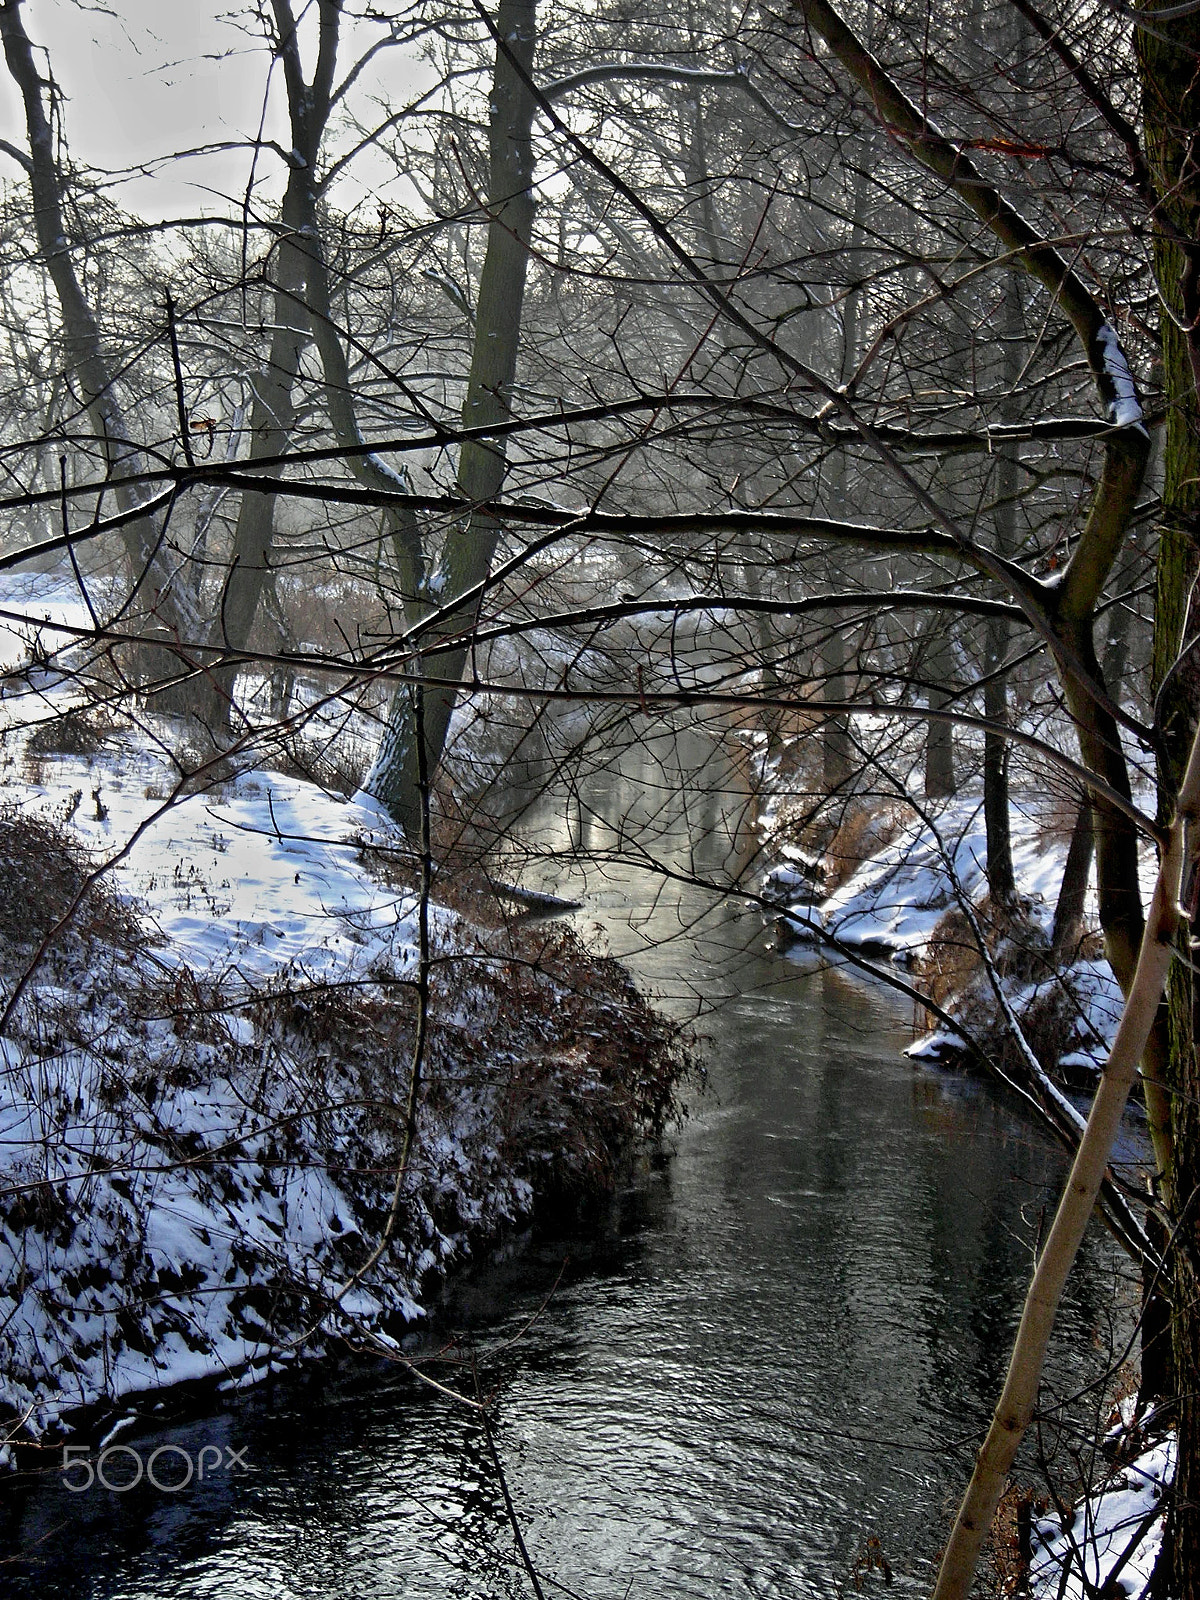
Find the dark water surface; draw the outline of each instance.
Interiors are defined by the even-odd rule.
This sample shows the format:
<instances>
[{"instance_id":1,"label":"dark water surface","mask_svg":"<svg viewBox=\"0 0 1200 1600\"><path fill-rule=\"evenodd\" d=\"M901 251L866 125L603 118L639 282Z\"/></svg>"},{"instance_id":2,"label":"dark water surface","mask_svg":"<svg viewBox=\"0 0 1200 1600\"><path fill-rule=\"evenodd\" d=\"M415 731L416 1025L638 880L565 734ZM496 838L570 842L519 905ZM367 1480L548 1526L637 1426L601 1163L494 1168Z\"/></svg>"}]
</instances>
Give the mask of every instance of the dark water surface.
<instances>
[{"instance_id":1,"label":"dark water surface","mask_svg":"<svg viewBox=\"0 0 1200 1600\"><path fill-rule=\"evenodd\" d=\"M925 1586L1002 1372L1041 1212L1062 1177L1059 1154L984 1085L913 1066L899 1052L912 1036L908 1003L845 971L806 969L767 952L756 915L602 859L619 838L654 839L656 856L679 873L720 873L738 869L736 782L689 788L689 816L668 802L678 750L650 751L635 771L592 778L581 800L557 801L531 813L525 835L558 852L581 845L592 859L586 870L557 863L541 879L588 895L580 925L598 922L644 980L678 1008L724 1000L700 1024L711 1040L709 1090L659 1163L623 1199L609 1234L573 1251L546 1243L456 1291L452 1318L498 1395L495 1441L545 1597L831 1595L856 1592L856 1566L874 1538L909 1593ZM0 1590L50 1598L508 1596L531 1592L518 1560L492 1455L477 1421L400 1370L365 1366L335 1378L326 1371L236 1399L223 1413L156 1435L123 1434L145 1453L167 1440L196 1453L204 1444L240 1449L250 1467L171 1496L143 1488L71 1496L54 1473L34 1492L8 1490L8 1557L35 1557L0 1569ZM1088 1241L1063 1314L1049 1378L1059 1394L1091 1380L1102 1368L1111 1329L1128 1321L1121 1262L1103 1234ZM865 1590L879 1586L879 1573L857 1570Z\"/></svg>"}]
</instances>

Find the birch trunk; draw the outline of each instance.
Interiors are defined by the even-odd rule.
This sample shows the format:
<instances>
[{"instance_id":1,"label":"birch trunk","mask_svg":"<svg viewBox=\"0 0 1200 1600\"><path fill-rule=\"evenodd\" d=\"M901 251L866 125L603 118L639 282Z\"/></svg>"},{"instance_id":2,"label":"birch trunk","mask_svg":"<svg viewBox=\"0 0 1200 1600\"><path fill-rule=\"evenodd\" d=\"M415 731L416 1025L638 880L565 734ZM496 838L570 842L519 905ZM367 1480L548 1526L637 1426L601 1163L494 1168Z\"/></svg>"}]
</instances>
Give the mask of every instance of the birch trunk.
<instances>
[{"instance_id":1,"label":"birch trunk","mask_svg":"<svg viewBox=\"0 0 1200 1600\"><path fill-rule=\"evenodd\" d=\"M1091 1217L1138 1066L1155 1020L1175 948L1181 879L1198 868L1196 823L1200 820L1200 737L1193 744L1175 818L1170 829L1138 959L1114 1042L1059 1207L1029 1288L1003 1390L942 1560L933 1600L966 1600L982 1547L1019 1446L1034 1412L1045 1355L1062 1292Z\"/></svg>"}]
</instances>

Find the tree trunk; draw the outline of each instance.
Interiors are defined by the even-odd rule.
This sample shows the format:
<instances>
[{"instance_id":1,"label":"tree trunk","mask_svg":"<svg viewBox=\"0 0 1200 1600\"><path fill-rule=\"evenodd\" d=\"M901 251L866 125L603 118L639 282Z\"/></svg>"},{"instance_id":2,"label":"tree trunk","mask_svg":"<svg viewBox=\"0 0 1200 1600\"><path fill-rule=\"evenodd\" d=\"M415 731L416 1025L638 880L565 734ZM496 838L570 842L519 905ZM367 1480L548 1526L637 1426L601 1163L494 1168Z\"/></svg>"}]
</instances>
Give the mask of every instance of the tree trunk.
<instances>
[{"instance_id":1,"label":"tree trunk","mask_svg":"<svg viewBox=\"0 0 1200 1600\"><path fill-rule=\"evenodd\" d=\"M306 335L298 298L303 289L304 275L299 253L285 232L278 251L278 288L274 297L273 328L268 359L254 378L250 425L251 444L246 464L285 453L294 420L293 392ZM277 496L266 486L262 492L242 491L227 574L210 628L209 643L236 657L247 648L269 574ZM195 714L220 737L228 730L234 711L234 693L239 669L236 660L211 669ZM264 486L271 480L263 473Z\"/></svg>"},{"instance_id":2,"label":"tree trunk","mask_svg":"<svg viewBox=\"0 0 1200 1600\"><path fill-rule=\"evenodd\" d=\"M1104 692L1092 642L1096 606L1127 538L1149 451L1149 437L1119 336L1091 291L1069 263L980 172L967 152L942 134L896 84L826 0L793 0L794 5L872 98L879 118L916 161L944 180L1010 253L1009 260L1045 286L1073 327L1094 378L1099 401L1113 426L1084 527L1064 571L1050 584L1016 578L1012 569L1003 574L1035 622L1046 625L1071 712L1077 726L1084 763L1121 796L1129 795L1128 773L1115 716L1096 694ZM1137 834L1128 812L1097 790L1092 799L1100 913L1108 958L1125 994L1132 979L1143 927L1137 876ZM1166 1098L1167 1052L1165 1030L1157 1025L1151 1032L1144 1068L1146 1102L1163 1196L1168 1195L1172 1165L1170 1118ZM1191 83L1187 70L1181 70L1179 84ZM932 706L941 692L935 688L930 697Z\"/></svg>"},{"instance_id":3,"label":"tree trunk","mask_svg":"<svg viewBox=\"0 0 1200 1600\"><path fill-rule=\"evenodd\" d=\"M532 122L536 103L506 51L531 75L536 37L536 0L501 0L496 29L505 48L498 47L491 96L488 243L480 280L473 354L462 418L465 428L505 421L510 416L534 211L532 188ZM424 655L415 670L426 683L419 708L406 688L394 695L380 750L364 788L416 839L420 824L420 770L437 771L468 656L468 641L482 602L478 588L486 581L501 531L498 521L480 509L448 534L438 570L429 588L442 605L415 634L421 647L449 645L435 654ZM470 505L483 506L498 494L507 471L503 441L470 441L462 445L456 491ZM414 711L419 711L424 730L424 761L418 761Z\"/></svg>"},{"instance_id":4,"label":"tree trunk","mask_svg":"<svg viewBox=\"0 0 1200 1600\"><path fill-rule=\"evenodd\" d=\"M43 97L44 82L20 13L21 0L9 0L0 7L0 31L7 68L22 97L30 153L25 165L31 188L38 252L52 282L62 319L64 367L78 388L91 428L102 448L107 476L131 478L146 466L122 407L116 374L104 352L98 324L75 270L64 214L64 185L54 152L53 134ZM151 688L188 670L187 646L200 640L198 620L190 591L172 569L164 519L149 512L126 523L123 538L131 589L124 605L136 614L149 639L134 662L136 681ZM137 488L129 484L114 491L121 512L135 512L145 499Z\"/></svg>"},{"instance_id":5,"label":"tree trunk","mask_svg":"<svg viewBox=\"0 0 1200 1600\"><path fill-rule=\"evenodd\" d=\"M1086 897L1093 856L1093 827L1090 801L1085 796L1079 803L1070 841L1054 915L1052 935L1052 953L1054 960L1072 960L1083 932Z\"/></svg>"},{"instance_id":6,"label":"tree trunk","mask_svg":"<svg viewBox=\"0 0 1200 1600\"><path fill-rule=\"evenodd\" d=\"M316 170L329 111L338 42L339 9L327 0L321 5L318 55L311 84L304 81L295 23L288 0L273 0L287 90L292 142L291 164L281 214L272 315L272 336L266 361L253 382L249 462L284 454L295 419L293 393L310 324L304 298L315 236ZM236 656L247 649L270 571L277 496L266 486L262 493L243 491L226 579L209 634L209 643ZM234 712L237 660L206 673L206 686L196 714L221 738L227 732Z\"/></svg>"},{"instance_id":7,"label":"tree trunk","mask_svg":"<svg viewBox=\"0 0 1200 1600\"><path fill-rule=\"evenodd\" d=\"M1083 933L1087 891L1094 854L1094 840L1090 802L1084 796L1078 807L1055 911L1052 935L1052 952L1055 959L1071 959ZM1114 698L1120 697L1128 650L1130 608L1122 603L1112 609L1103 661L1104 680L1111 688ZM1114 587L1117 594L1123 594L1133 582L1133 545L1127 545L1115 569Z\"/></svg>"},{"instance_id":8,"label":"tree trunk","mask_svg":"<svg viewBox=\"0 0 1200 1600\"><path fill-rule=\"evenodd\" d=\"M236 657L247 649L269 575L277 496L266 486L262 492L242 490L227 574L211 625L208 643L236 658L209 669L194 712L219 741L227 735L235 714L235 690L239 669ZM254 378L250 425L251 444L247 464L283 453L287 448L294 419L293 392L306 335L298 299L305 281L299 253L286 235L279 246L278 288L274 297L273 330L268 360ZM271 480L263 473L264 486Z\"/></svg>"},{"instance_id":9,"label":"tree trunk","mask_svg":"<svg viewBox=\"0 0 1200 1600\"><path fill-rule=\"evenodd\" d=\"M1100 481L1085 530L1050 612L1062 646L1058 652L1058 670L1076 729L1083 763L1126 803L1122 806L1097 789L1091 798L1098 904L1106 956L1124 995L1130 991L1144 927L1138 871L1139 836L1130 815L1131 795L1128 770L1116 716L1098 695L1108 695L1094 647L1095 599L1122 546L1124 530L1143 477L1147 440L1132 429L1108 445ZM1173 1161L1170 1105L1167 1093L1168 1047L1164 1023L1160 1019L1151 1030L1143 1065L1144 1093L1162 1198L1169 1199ZM1070 583L1074 563L1088 551L1078 586ZM1106 561L1105 547L1113 551Z\"/></svg>"},{"instance_id":10,"label":"tree trunk","mask_svg":"<svg viewBox=\"0 0 1200 1600\"><path fill-rule=\"evenodd\" d=\"M822 724L822 768L824 787L827 794L844 793L852 778L854 748L849 715L835 713L825 718ZM843 614L832 609L825 614L825 631L821 646L821 665L823 697L836 702L850 699L850 680L847 670L847 655ZM846 504L847 478L845 452L840 452L835 460L831 474L831 513L838 516ZM852 316L848 306L845 319L846 352L843 363L844 374L849 368L849 342L856 337L857 312ZM835 582L839 581L839 573L834 569L829 575Z\"/></svg>"},{"instance_id":11,"label":"tree trunk","mask_svg":"<svg viewBox=\"0 0 1200 1600\"><path fill-rule=\"evenodd\" d=\"M854 175L849 254L850 271L855 277L843 304L842 325L841 383L848 384L857 366L863 292L856 279L861 268L867 210L867 159L861 159ZM854 749L848 714L833 714L822 725L824 787L829 794L841 790L851 781ZM850 698L850 679L846 672L847 656L842 614L834 610L827 614L827 628L822 653L822 671L825 697L843 701ZM842 515L847 499L848 488L845 451L838 452L831 473L831 515ZM874 14L873 5L867 6L866 35L869 45ZM834 583L842 584L842 569L839 565L831 574Z\"/></svg>"},{"instance_id":12,"label":"tree trunk","mask_svg":"<svg viewBox=\"0 0 1200 1600\"><path fill-rule=\"evenodd\" d=\"M983 773L988 885L994 907L1011 906L1017 893L1012 859L1008 772L1008 743L1001 733L985 731ZM1022 344L1025 324L1021 274L1013 271L1006 275L1001 360L1002 381L1008 398L1004 411L1007 419L1016 419L1013 392L1020 377ZM1004 725L1008 717L1008 687L1002 671L1009 644L1010 625L1005 618L992 618L986 623L984 657L985 684L984 709L988 722ZM1011 559L1017 551L1016 499L1019 489L1019 465L1012 450L1001 452L996 480L997 501L994 522L997 553Z\"/></svg>"},{"instance_id":13,"label":"tree trunk","mask_svg":"<svg viewBox=\"0 0 1200 1600\"><path fill-rule=\"evenodd\" d=\"M931 718L926 728L924 791L927 799L948 798L957 794L952 725L947 721ZM951 687L955 676L952 642L943 620L935 614L931 622L923 670L929 684L928 703L931 710L939 710L948 704L952 697Z\"/></svg>"},{"instance_id":14,"label":"tree trunk","mask_svg":"<svg viewBox=\"0 0 1200 1600\"><path fill-rule=\"evenodd\" d=\"M1200 368L1200 173L1195 152L1200 120L1200 86L1195 69L1200 46L1200 17L1193 13L1136 33L1148 162L1157 197L1155 240L1156 275L1164 309L1160 319L1167 415L1157 581L1153 667L1161 739L1159 769L1160 812L1175 787L1200 706L1200 669L1194 657L1174 671L1180 652L1199 631L1194 588L1200 554L1200 406L1196 387ZM1189 962L1175 961L1168 989L1167 1031L1175 1166L1172 1183L1177 1218L1187 1208L1185 1221L1176 1233L1173 1266L1173 1348L1179 1451L1171 1520L1172 1592L1184 1600L1200 1600L1200 1211L1193 1198L1200 1183L1200 1062L1197 1057L1196 986Z\"/></svg>"}]
</instances>

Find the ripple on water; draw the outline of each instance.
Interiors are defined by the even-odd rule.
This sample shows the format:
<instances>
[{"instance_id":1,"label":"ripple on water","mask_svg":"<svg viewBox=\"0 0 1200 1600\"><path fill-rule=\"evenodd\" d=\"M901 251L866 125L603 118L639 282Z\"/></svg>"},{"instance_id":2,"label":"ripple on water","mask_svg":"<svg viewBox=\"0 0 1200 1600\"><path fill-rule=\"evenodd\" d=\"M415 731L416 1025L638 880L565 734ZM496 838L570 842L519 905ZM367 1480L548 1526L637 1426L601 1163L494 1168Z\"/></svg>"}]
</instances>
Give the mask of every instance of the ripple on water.
<instances>
[{"instance_id":1,"label":"ripple on water","mask_svg":"<svg viewBox=\"0 0 1200 1600\"><path fill-rule=\"evenodd\" d=\"M998 1388L1042 1207L1054 1200L1060 1156L981 1086L904 1062L910 1008L841 974L798 970L755 952L749 920L670 945L656 942L698 909L662 902L632 936L627 906L649 906L653 889L628 877L604 886L614 949L640 948L640 969L680 993L714 995L739 983L755 993L709 1018L711 1093L677 1139L674 1162L627 1199L628 1224L610 1246L569 1267L546 1308L512 1345L560 1270L551 1248L533 1265L496 1273L493 1313L468 1317L486 1386L497 1391L496 1440L538 1568L591 1600L784 1598L848 1591L867 1537L880 1538L902 1591L925 1585L980 1425ZM372 1370L291 1381L164 1437L196 1447L211 1437L243 1447L255 1471L235 1485L207 1488L167 1507L143 1496L69 1497L53 1483L8 1505L7 1549L39 1553L41 1568L7 1569L0 1590L28 1600L228 1599L499 1600L527 1594L486 1441L474 1419L402 1374ZM1050 1376L1064 1391L1095 1375L1121 1289L1111 1246L1091 1236L1071 1285Z\"/></svg>"}]
</instances>

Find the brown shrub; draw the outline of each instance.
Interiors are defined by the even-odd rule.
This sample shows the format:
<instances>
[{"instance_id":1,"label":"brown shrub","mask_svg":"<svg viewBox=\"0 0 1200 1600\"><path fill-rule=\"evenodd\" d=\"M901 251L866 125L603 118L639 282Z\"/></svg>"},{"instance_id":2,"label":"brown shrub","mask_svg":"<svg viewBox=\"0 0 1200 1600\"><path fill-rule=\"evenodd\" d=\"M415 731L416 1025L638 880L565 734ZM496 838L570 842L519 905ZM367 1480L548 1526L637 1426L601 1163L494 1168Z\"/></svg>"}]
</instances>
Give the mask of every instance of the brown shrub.
<instances>
[{"instance_id":1,"label":"brown shrub","mask_svg":"<svg viewBox=\"0 0 1200 1600\"><path fill-rule=\"evenodd\" d=\"M98 753L116 725L104 712L93 708L76 707L40 723L31 730L25 742L26 754L32 758L54 755L69 755L90 757Z\"/></svg>"},{"instance_id":2,"label":"brown shrub","mask_svg":"<svg viewBox=\"0 0 1200 1600\"><path fill-rule=\"evenodd\" d=\"M962 1018L982 1040L1002 1043L1005 1027L998 1015L992 987L984 971L976 934L962 908L955 904L939 920L915 968L923 990L941 1007L955 1001ZM1053 971L1045 937L1026 906L996 907L988 896L973 910L998 975L1025 984L1043 981ZM1054 1066L1069 1041L1073 1014L1067 993L1057 988L1036 1000L1022 1020L1025 1031L1043 1065ZM937 1020L929 1013L928 1026L934 1026Z\"/></svg>"},{"instance_id":3,"label":"brown shrub","mask_svg":"<svg viewBox=\"0 0 1200 1600\"><path fill-rule=\"evenodd\" d=\"M847 881L862 863L893 840L903 824L902 816L892 807L870 807L860 804L847 805L839 823L824 849L828 872L827 892L831 893Z\"/></svg>"},{"instance_id":4,"label":"brown shrub","mask_svg":"<svg viewBox=\"0 0 1200 1600\"><path fill-rule=\"evenodd\" d=\"M93 869L88 853L67 829L50 817L22 815L13 805L0 810L0 940L10 948L27 949L39 945L75 903ZM136 918L125 902L99 881L88 889L71 924L77 933L88 938L103 938L120 947L132 947L146 942Z\"/></svg>"},{"instance_id":5,"label":"brown shrub","mask_svg":"<svg viewBox=\"0 0 1200 1600\"><path fill-rule=\"evenodd\" d=\"M991 1569L998 1592L1006 1597L1026 1590L1029 1568L1029 1530L1033 1518L1047 1509L1048 1501L1044 1495L1038 1500L1027 1486L1009 1482L996 1509L985 1550L985 1558Z\"/></svg>"},{"instance_id":6,"label":"brown shrub","mask_svg":"<svg viewBox=\"0 0 1200 1600\"><path fill-rule=\"evenodd\" d=\"M978 945L973 932L962 910L955 905L940 918L915 968L922 990L937 1004L943 1006L964 992L981 969ZM936 1020L930 1012L928 1025L933 1026Z\"/></svg>"}]
</instances>

